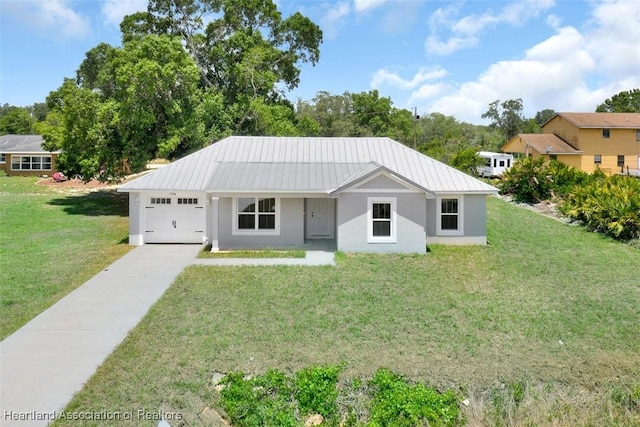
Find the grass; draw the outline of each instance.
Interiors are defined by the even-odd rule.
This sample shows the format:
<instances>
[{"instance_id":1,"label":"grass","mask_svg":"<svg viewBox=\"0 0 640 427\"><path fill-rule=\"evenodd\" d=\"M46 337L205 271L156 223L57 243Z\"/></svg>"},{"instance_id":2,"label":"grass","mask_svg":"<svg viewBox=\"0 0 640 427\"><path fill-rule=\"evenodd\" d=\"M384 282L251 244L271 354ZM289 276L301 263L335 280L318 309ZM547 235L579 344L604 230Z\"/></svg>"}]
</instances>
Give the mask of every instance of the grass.
<instances>
[{"instance_id":1,"label":"grass","mask_svg":"<svg viewBox=\"0 0 640 427\"><path fill-rule=\"evenodd\" d=\"M305 250L284 250L272 249L250 250L235 250L211 252L211 246L207 245L198 255L199 258L305 258Z\"/></svg>"},{"instance_id":2,"label":"grass","mask_svg":"<svg viewBox=\"0 0 640 427\"><path fill-rule=\"evenodd\" d=\"M411 379L425 382L438 388L456 390L469 399L469 406L462 407L469 425L640 425L640 394L640 336L637 328L640 317L640 253L638 249L491 198L489 202L489 245L485 247L432 246L429 255L369 255L337 254L338 267L228 267L192 266L185 271L69 404L66 411L178 411L194 424L204 407L220 405L211 380L213 371L263 373L271 367L292 373L313 364L345 363L343 378L371 377L378 367L387 367ZM146 425L135 417L129 425ZM72 423L57 421L58 426Z\"/></svg>"},{"instance_id":3,"label":"grass","mask_svg":"<svg viewBox=\"0 0 640 427\"><path fill-rule=\"evenodd\" d=\"M37 178L0 176L0 218L1 228L0 263L0 340L6 337L128 251L130 247L126 243L128 225L126 196L109 191L105 191L76 195L65 195L36 184Z\"/></svg>"}]
</instances>

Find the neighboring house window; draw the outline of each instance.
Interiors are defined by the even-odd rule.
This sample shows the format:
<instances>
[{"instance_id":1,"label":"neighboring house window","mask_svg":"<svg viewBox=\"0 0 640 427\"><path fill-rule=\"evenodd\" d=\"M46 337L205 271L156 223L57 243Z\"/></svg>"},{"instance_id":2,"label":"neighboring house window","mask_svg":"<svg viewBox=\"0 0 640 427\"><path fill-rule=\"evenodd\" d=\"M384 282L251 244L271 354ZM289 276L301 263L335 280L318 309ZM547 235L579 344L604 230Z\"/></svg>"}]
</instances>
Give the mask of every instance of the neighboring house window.
<instances>
[{"instance_id":1,"label":"neighboring house window","mask_svg":"<svg viewBox=\"0 0 640 427\"><path fill-rule=\"evenodd\" d=\"M438 199L437 212L437 235L463 235L463 196L443 196Z\"/></svg>"},{"instance_id":2,"label":"neighboring house window","mask_svg":"<svg viewBox=\"0 0 640 427\"><path fill-rule=\"evenodd\" d=\"M52 163L51 156L12 156L11 167L12 170L22 170L45 171L50 171L52 168Z\"/></svg>"},{"instance_id":3,"label":"neighboring house window","mask_svg":"<svg viewBox=\"0 0 640 427\"><path fill-rule=\"evenodd\" d=\"M277 234L279 231L279 199L273 198L264 198L242 197L236 199L234 217L235 224L234 227L234 232L251 234L255 233L260 234Z\"/></svg>"},{"instance_id":4,"label":"neighboring house window","mask_svg":"<svg viewBox=\"0 0 640 427\"><path fill-rule=\"evenodd\" d=\"M610 129L602 129L602 137L605 138L610 138Z\"/></svg>"},{"instance_id":5,"label":"neighboring house window","mask_svg":"<svg viewBox=\"0 0 640 427\"><path fill-rule=\"evenodd\" d=\"M625 165L625 156L623 155L618 155L617 158L617 166L622 167Z\"/></svg>"},{"instance_id":6,"label":"neighboring house window","mask_svg":"<svg viewBox=\"0 0 640 427\"><path fill-rule=\"evenodd\" d=\"M0 153L0 164L2 164L6 163L6 154L4 153Z\"/></svg>"},{"instance_id":7,"label":"neighboring house window","mask_svg":"<svg viewBox=\"0 0 640 427\"><path fill-rule=\"evenodd\" d=\"M636 130L636 141L639 141L640 143L640 130Z\"/></svg>"},{"instance_id":8,"label":"neighboring house window","mask_svg":"<svg viewBox=\"0 0 640 427\"><path fill-rule=\"evenodd\" d=\"M557 155L553 154L550 155L550 160L557 160Z\"/></svg>"},{"instance_id":9,"label":"neighboring house window","mask_svg":"<svg viewBox=\"0 0 640 427\"><path fill-rule=\"evenodd\" d=\"M368 200L368 237L367 241L370 243L395 243L397 239L397 223L396 198L370 198Z\"/></svg>"},{"instance_id":10,"label":"neighboring house window","mask_svg":"<svg viewBox=\"0 0 640 427\"><path fill-rule=\"evenodd\" d=\"M594 156L594 164L601 164L602 160L601 155L597 154L595 155Z\"/></svg>"}]
</instances>

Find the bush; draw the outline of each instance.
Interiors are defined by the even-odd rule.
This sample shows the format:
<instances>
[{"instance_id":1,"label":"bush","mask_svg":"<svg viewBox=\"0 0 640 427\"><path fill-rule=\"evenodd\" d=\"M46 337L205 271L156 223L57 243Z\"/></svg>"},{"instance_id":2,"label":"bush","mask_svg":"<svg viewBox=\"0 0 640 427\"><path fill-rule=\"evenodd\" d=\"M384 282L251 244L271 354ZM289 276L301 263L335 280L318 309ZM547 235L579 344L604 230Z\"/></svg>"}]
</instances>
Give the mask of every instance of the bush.
<instances>
[{"instance_id":1,"label":"bush","mask_svg":"<svg viewBox=\"0 0 640 427\"><path fill-rule=\"evenodd\" d=\"M355 378L346 388L338 388L338 377L342 367L333 365L323 366L311 366L300 371L292 378L276 370L269 370L266 374L246 379L241 372L230 373L220 382L226 386L221 392L221 404L233 426L301 426L309 414L323 415L322 425L369 426L418 426L423 425L454 426L463 421L459 413L458 396L451 391L441 393L422 384L409 385L404 378L386 369L379 369L372 380L367 383Z\"/></svg>"},{"instance_id":2,"label":"bush","mask_svg":"<svg viewBox=\"0 0 640 427\"><path fill-rule=\"evenodd\" d=\"M461 149L455 152L450 161L450 165L455 168L468 174L476 176L478 173L477 168L484 164L485 160L478 155L475 147L470 147Z\"/></svg>"},{"instance_id":3,"label":"bush","mask_svg":"<svg viewBox=\"0 0 640 427\"><path fill-rule=\"evenodd\" d=\"M561 212L570 218L580 221L592 230L597 231L621 240L640 238L640 180L632 177L614 175L607 178L600 178L585 186L575 188L572 194L568 195L560 208Z\"/></svg>"},{"instance_id":4,"label":"bush","mask_svg":"<svg viewBox=\"0 0 640 427\"><path fill-rule=\"evenodd\" d=\"M404 378L386 369L379 369L370 383L373 392L370 413L371 426L413 426L426 425L453 426L457 424L459 420L458 398L454 392L450 391L441 393L422 384L409 385Z\"/></svg>"},{"instance_id":5,"label":"bush","mask_svg":"<svg viewBox=\"0 0 640 427\"><path fill-rule=\"evenodd\" d=\"M528 203L537 202L555 197L562 198L569 194L578 186L584 186L604 177L602 171L590 174L555 160L545 163L544 158L536 158L528 157L516 163L504 174L500 186L502 193L512 195L516 201Z\"/></svg>"},{"instance_id":6,"label":"bush","mask_svg":"<svg viewBox=\"0 0 640 427\"><path fill-rule=\"evenodd\" d=\"M574 167L568 166L561 162L553 160L548 164L547 173L551 178L552 182L551 187L552 196L564 197L571 193L577 186L582 186L587 185L597 179L604 177L604 174L600 171L590 174Z\"/></svg>"},{"instance_id":7,"label":"bush","mask_svg":"<svg viewBox=\"0 0 640 427\"><path fill-rule=\"evenodd\" d=\"M295 387L296 385L296 396L299 406L300 411L304 414L309 414L316 413L321 415L326 419L335 419L337 415L337 398L338 394L337 387L338 375L340 371L340 367L336 366L313 366L299 371L296 376Z\"/></svg>"},{"instance_id":8,"label":"bush","mask_svg":"<svg viewBox=\"0 0 640 427\"><path fill-rule=\"evenodd\" d=\"M515 201L528 203L537 202L548 199L551 195L552 185L553 182L543 158L526 157L516 163L504 173L499 186L502 193L512 195Z\"/></svg>"}]
</instances>

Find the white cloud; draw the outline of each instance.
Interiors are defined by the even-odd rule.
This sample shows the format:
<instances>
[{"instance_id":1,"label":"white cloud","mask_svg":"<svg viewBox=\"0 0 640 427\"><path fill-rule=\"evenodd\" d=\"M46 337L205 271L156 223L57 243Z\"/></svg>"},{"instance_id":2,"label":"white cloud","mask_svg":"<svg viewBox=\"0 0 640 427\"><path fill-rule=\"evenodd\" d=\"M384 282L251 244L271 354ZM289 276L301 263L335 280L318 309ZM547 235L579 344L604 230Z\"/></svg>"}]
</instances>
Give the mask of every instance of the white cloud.
<instances>
[{"instance_id":1,"label":"white cloud","mask_svg":"<svg viewBox=\"0 0 640 427\"><path fill-rule=\"evenodd\" d=\"M88 18L78 13L71 8L66 0L50 0L46 1L41 1L3 2L3 13L8 13L28 26L45 35L63 40L77 38L82 38L88 34L90 27Z\"/></svg>"},{"instance_id":2,"label":"white cloud","mask_svg":"<svg viewBox=\"0 0 640 427\"><path fill-rule=\"evenodd\" d=\"M406 90L415 88L425 81L439 79L447 75L446 70L439 68L431 69L423 67L409 80L405 79L387 69L379 69L374 75L371 81L371 86L375 88L385 85L393 86L393 87Z\"/></svg>"},{"instance_id":3,"label":"white cloud","mask_svg":"<svg viewBox=\"0 0 640 427\"><path fill-rule=\"evenodd\" d=\"M106 19L106 23L117 28L118 28L124 16L138 12L147 10L147 0L106 0L101 9L102 13Z\"/></svg>"},{"instance_id":4,"label":"white cloud","mask_svg":"<svg viewBox=\"0 0 640 427\"><path fill-rule=\"evenodd\" d=\"M554 5L554 0L529 0L527 1L518 1L507 4L497 13L487 12L477 15L467 15L455 21L454 17L459 13L460 5L456 4L436 10L431 16L429 20L431 32L425 43L425 48L429 54L448 55L459 50L475 46L478 42L478 36L488 27L504 23L517 27L522 25L532 18L536 17ZM443 29L449 33L448 38L442 39L437 35Z\"/></svg>"},{"instance_id":5,"label":"white cloud","mask_svg":"<svg viewBox=\"0 0 640 427\"><path fill-rule=\"evenodd\" d=\"M322 27L324 34L327 39L332 39L336 37L338 32L338 28L346 16L350 13L351 9L347 2L341 2L329 8L329 9L324 16L321 21Z\"/></svg>"},{"instance_id":6,"label":"white cloud","mask_svg":"<svg viewBox=\"0 0 640 427\"><path fill-rule=\"evenodd\" d=\"M479 39L476 37L452 37L445 41L440 40L437 36L429 36L425 42L425 49L430 53L445 56L460 50L478 45Z\"/></svg>"},{"instance_id":7,"label":"white cloud","mask_svg":"<svg viewBox=\"0 0 640 427\"><path fill-rule=\"evenodd\" d=\"M591 24L594 28L589 34L587 41L587 47L593 55L601 70L616 79L624 79L626 75L634 74L640 77L640 2L633 0L609 0L596 5L591 15Z\"/></svg>"},{"instance_id":8,"label":"white cloud","mask_svg":"<svg viewBox=\"0 0 640 427\"><path fill-rule=\"evenodd\" d=\"M384 4L388 0L354 0L354 7L357 12L360 12L375 8L380 6Z\"/></svg>"},{"instance_id":9,"label":"white cloud","mask_svg":"<svg viewBox=\"0 0 640 427\"><path fill-rule=\"evenodd\" d=\"M553 14L551 14L547 16L546 23L551 27L556 29L560 27L562 21L559 17Z\"/></svg>"},{"instance_id":10,"label":"white cloud","mask_svg":"<svg viewBox=\"0 0 640 427\"><path fill-rule=\"evenodd\" d=\"M414 105L429 99L435 98L435 97L445 93L450 89L449 85L443 82L439 82L432 84L427 84L420 86L417 90L413 91L408 101L408 105Z\"/></svg>"},{"instance_id":11,"label":"white cloud","mask_svg":"<svg viewBox=\"0 0 640 427\"><path fill-rule=\"evenodd\" d=\"M537 111L548 108L558 111L594 111L597 105L620 91L640 87L640 2L633 0L606 0L592 5L588 21L579 27L561 26L561 18L550 14L546 19L547 25L555 30L554 34L524 51L521 58L499 61L487 67L477 78L462 82L445 84L440 82L425 84L410 94L408 104L413 105L417 102L422 112L437 112L454 116L459 120L481 124L481 117L491 101L523 98L525 117L533 117ZM456 20L456 32L447 41L431 36L425 44L429 52L445 54L470 45L473 38L489 25L499 22L519 25L549 7L552 2L539 2L526 7L506 6L496 15L487 14L469 19ZM444 22L453 22L452 18L458 11L455 6L432 13L430 22L432 29L441 27Z\"/></svg>"}]
</instances>

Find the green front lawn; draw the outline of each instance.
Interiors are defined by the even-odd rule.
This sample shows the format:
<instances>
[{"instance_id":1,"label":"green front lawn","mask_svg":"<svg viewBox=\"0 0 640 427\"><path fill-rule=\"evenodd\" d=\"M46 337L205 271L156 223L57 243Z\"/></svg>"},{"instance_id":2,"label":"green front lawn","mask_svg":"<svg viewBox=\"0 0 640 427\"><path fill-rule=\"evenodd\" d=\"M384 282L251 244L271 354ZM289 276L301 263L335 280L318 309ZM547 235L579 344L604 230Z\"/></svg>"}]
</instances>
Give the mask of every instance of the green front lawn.
<instances>
[{"instance_id":1,"label":"green front lawn","mask_svg":"<svg viewBox=\"0 0 640 427\"><path fill-rule=\"evenodd\" d=\"M130 247L126 244L128 225L127 196L111 191L102 191L85 194L70 195L53 191L45 186L36 185L37 178L12 177L0 176L0 215L1 233L0 260L0 340L6 337L128 251Z\"/></svg>"},{"instance_id":2,"label":"green front lawn","mask_svg":"<svg viewBox=\"0 0 640 427\"><path fill-rule=\"evenodd\" d=\"M470 425L640 425L640 390L640 279L640 250L491 198L489 202L489 245L485 247L457 247L433 246L427 255L365 255L337 254L338 267L222 267L192 266L185 271L68 406L67 411L141 411L154 414L160 409L178 411L193 421L206 406L220 407L211 379L213 371L261 373L272 367L290 373L313 364L344 363L343 378L369 377L381 366L444 390L451 388L470 400L462 409ZM134 417L130 425L146 425Z\"/></svg>"}]
</instances>

